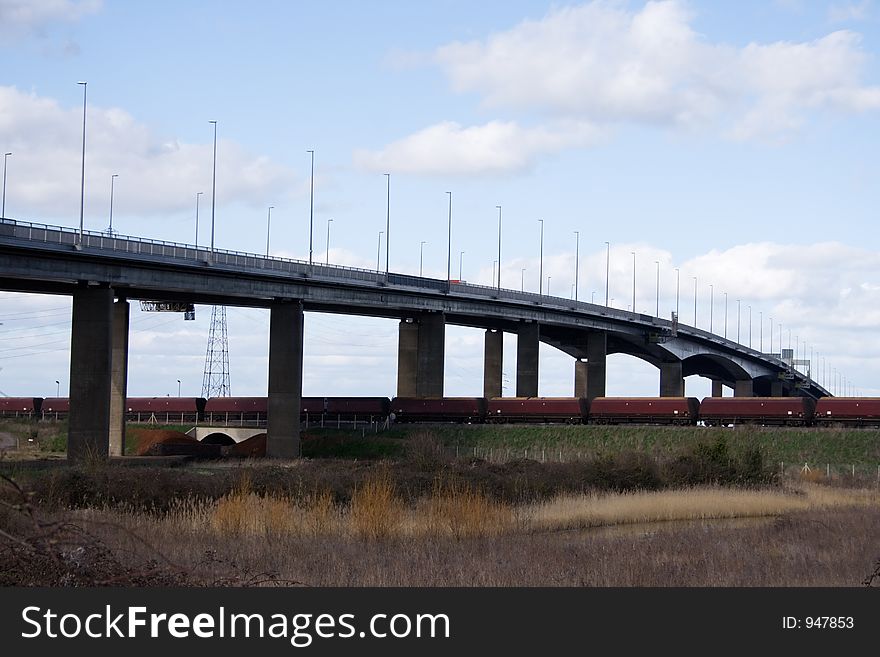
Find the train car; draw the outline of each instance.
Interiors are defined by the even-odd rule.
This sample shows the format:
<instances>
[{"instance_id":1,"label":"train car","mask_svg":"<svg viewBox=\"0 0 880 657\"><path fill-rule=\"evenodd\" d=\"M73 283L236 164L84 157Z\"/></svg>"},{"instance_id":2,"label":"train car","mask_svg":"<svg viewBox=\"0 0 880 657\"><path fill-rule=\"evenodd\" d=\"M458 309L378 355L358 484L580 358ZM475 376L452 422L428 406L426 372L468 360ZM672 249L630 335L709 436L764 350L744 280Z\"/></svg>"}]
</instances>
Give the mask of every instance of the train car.
<instances>
[{"instance_id":1,"label":"train car","mask_svg":"<svg viewBox=\"0 0 880 657\"><path fill-rule=\"evenodd\" d=\"M487 405L488 411L487 420L494 423L513 422L563 422L572 424L585 422L588 415L588 402L585 398L569 397L516 397L514 398L493 398L489 400Z\"/></svg>"},{"instance_id":2,"label":"train car","mask_svg":"<svg viewBox=\"0 0 880 657\"><path fill-rule=\"evenodd\" d=\"M130 397L126 399L126 420L134 422L188 423L198 421L203 418L206 400L202 398L178 397L165 396L167 397Z\"/></svg>"},{"instance_id":3,"label":"train car","mask_svg":"<svg viewBox=\"0 0 880 657\"><path fill-rule=\"evenodd\" d=\"M814 421L816 426L859 427L880 427L880 398L865 398L823 397L816 402Z\"/></svg>"},{"instance_id":4,"label":"train car","mask_svg":"<svg viewBox=\"0 0 880 657\"><path fill-rule=\"evenodd\" d=\"M703 399L700 405L700 419L710 426L737 424L754 424L766 426L807 426L812 424L816 402L807 397L708 397Z\"/></svg>"},{"instance_id":5,"label":"train car","mask_svg":"<svg viewBox=\"0 0 880 657\"><path fill-rule=\"evenodd\" d=\"M40 417L43 419L66 419L69 413L69 398L43 398L40 410Z\"/></svg>"},{"instance_id":6,"label":"train car","mask_svg":"<svg viewBox=\"0 0 880 657\"><path fill-rule=\"evenodd\" d=\"M215 397L207 400L204 407L204 421L209 424L238 424L244 426L254 425L266 421L267 411L267 397Z\"/></svg>"},{"instance_id":7,"label":"train car","mask_svg":"<svg viewBox=\"0 0 880 657\"><path fill-rule=\"evenodd\" d=\"M326 400L325 413L331 416L340 416L347 418L385 417L389 414L390 406L390 399L386 397L328 397Z\"/></svg>"},{"instance_id":8,"label":"train car","mask_svg":"<svg viewBox=\"0 0 880 657\"><path fill-rule=\"evenodd\" d=\"M647 397L641 398L619 397L598 397L591 402L589 410L589 422L593 424L627 424L695 425L699 417L700 401L692 397Z\"/></svg>"},{"instance_id":9,"label":"train car","mask_svg":"<svg viewBox=\"0 0 880 657\"><path fill-rule=\"evenodd\" d=\"M396 422L439 422L472 423L483 422L486 416L486 402L485 398L461 397L426 398L403 397L394 397L390 403L390 410Z\"/></svg>"},{"instance_id":10,"label":"train car","mask_svg":"<svg viewBox=\"0 0 880 657\"><path fill-rule=\"evenodd\" d=\"M37 397L32 398L0 397L0 417L15 417L32 418L39 417L41 405L43 400Z\"/></svg>"}]
</instances>

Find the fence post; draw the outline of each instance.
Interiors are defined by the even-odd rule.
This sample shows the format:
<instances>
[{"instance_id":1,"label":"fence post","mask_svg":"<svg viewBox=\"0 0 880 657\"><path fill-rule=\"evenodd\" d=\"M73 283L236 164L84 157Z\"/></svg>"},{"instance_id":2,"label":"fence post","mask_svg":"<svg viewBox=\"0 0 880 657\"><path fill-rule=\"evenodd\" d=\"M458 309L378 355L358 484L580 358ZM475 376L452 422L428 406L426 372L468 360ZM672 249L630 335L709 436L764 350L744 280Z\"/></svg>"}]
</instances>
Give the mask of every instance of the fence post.
<instances>
[{"instance_id":1,"label":"fence post","mask_svg":"<svg viewBox=\"0 0 880 657\"><path fill-rule=\"evenodd\" d=\"M784 462L780 462L780 476L784 476Z\"/></svg>"},{"instance_id":2,"label":"fence post","mask_svg":"<svg viewBox=\"0 0 880 657\"><path fill-rule=\"evenodd\" d=\"M826 464L826 478L830 480L830 463L828 464Z\"/></svg>"},{"instance_id":3,"label":"fence post","mask_svg":"<svg viewBox=\"0 0 880 657\"><path fill-rule=\"evenodd\" d=\"M546 460L545 455L545 448L542 447L542 456L541 458L543 464Z\"/></svg>"}]
</instances>

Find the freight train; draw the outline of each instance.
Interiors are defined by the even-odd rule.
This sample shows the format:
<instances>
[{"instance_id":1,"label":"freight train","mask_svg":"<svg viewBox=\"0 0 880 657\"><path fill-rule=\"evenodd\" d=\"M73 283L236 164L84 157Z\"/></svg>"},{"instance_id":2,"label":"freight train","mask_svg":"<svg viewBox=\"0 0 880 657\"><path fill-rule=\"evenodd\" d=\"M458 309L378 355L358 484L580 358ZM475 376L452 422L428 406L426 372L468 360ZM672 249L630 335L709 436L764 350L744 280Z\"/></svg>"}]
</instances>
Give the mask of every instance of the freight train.
<instances>
[{"instance_id":1,"label":"freight train","mask_svg":"<svg viewBox=\"0 0 880 657\"><path fill-rule=\"evenodd\" d=\"M534 423L691 425L724 426L742 424L781 426L880 427L880 398L823 398L817 401L800 397L707 397L701 401L692 397L602 397L589 401L583 398L563 397L500 398L462 397L426 398L398 397L302 397L301 420L307 424L383 422L389 418L398 423L438 422L459 423ZM267 397L235 397L213 398L154 397L126 399L127 421L169 424L203 423L219 425L264 426L268 412ZM44 419L63 419L69 412L68 398L0 398L0 417L18 417Z\"/></svg>"}]
</instances>

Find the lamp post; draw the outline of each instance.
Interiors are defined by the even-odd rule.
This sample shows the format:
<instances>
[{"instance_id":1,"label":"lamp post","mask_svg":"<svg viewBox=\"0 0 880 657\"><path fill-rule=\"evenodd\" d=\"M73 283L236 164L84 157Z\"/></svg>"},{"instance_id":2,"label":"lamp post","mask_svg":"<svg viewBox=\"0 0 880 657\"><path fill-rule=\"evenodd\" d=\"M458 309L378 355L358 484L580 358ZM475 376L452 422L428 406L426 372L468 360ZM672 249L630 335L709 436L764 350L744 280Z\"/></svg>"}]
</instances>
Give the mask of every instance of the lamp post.
<instances>
[{"instance_id":1,"label":"lamp post","mask_svg":"<svg viewBox=\"0 0 880 657\"><path fill-rule=\"evenodd\" d=\"M759 311L759 351L763 354L763 315L762 311Z\"/></svg>"},{"instance_id":2,"label":"lamp post","mask_svg":"<svg viewBox=\"0 0 880 657\"><path fill-rule=\"evenodd\" d=\"M497 260L493 260L493 267L492 280L492 284L494 284L497 264Z\"/></svg>"},{"instance_id":3,"label":"lamp post","mask_svg":"<svg viewBox=\"0 0 880 657\"><path fill-rule=\"evenodd\" d=\"M697 325L697 288L698 282L696 276L693 277L694 283L694 323L693 325L696 329Z\"/></svg>"},{"instance_id":4,"label":"lamp post","mask_svg":"<svg viewBox=\"0 0 880 657\"><path fill-rule=\"evenodd\" d=\"M656 303L655 316L659 319L659 303L660 281L660 264L659 260L655 261L656 267Z\"/></svg>"},{"instance_id":5,"label":"lamp post","mask_svg":"<svg viewBox=\"0 0 880 657\"><path fill-rule=\"evenodd\" d=\"M6 194L7 172L7 163L8 157L12 155L12 152L8 152L4 154L3 180L2 189L2 210L0 210L0 217L5 218L5 204Z\"/></svg>"},{"instance_id":6,"label":"lamp post","mask_svg":"<svg viewBox=\"0 0 880 657\"><path fill-rule=\"evenodd\" d=\"M550 296L550 290L551 276L549 276L547 277L548 283L548 290L547 295Z\"/></svg>"},{"instance_id":7,"label":"lamp post","mask_svg":"<svg viewBox=\"0 0 880 657\"><path fill-rule=\"evenodd\" d=\"M741 344L740 337L740 331L741 323L740 319L741 315L741 300L737 298L737 344Z\"/></svg>"},{"instance_id":8,"label":"lamp post","mask_svg":"<svg viewBox=\"0 0 880 657\"><path fill-rule=\"evenodd\" d=\"M423 273L423 249L424 245L428 242L424 241L420 241L420 257L419 276L422 277Z\"/></svg>"},{"instance_id":9,"label":"lamp post","mask_svg":"<svg viewBox=\"0 0 880 657\"><path fill-rule=\"evenodd\" d=\"M540 227L539 256L539 295L543 295L543 236L544 220L539 218Z\"/></svg>"},{"instance_id":10,"label":"lamp post","mask_svg":"<svg viewBox=\"0 0 880 657\"><path fill-rule=\"evenodd\" d=\"M579 265L579 231L574 231L576 238L576 246L575 269L575 277L573 297L576 302L578 299Z\"/></svg>"},{"instance_id":11,"label":"lamp post","mask_svg":"<svg viewBox=\"0 0 880 657\"><path fill-rule=\"evenodd\" d=\"M680 269L675 267L676 275L676 319L680 318L680 303L679 305L680 297Z\"/></svg>"},{"instance_id":12,"label":"lamp post","mask_svg":"<svg viewBox=\"0 0 880 657\"><path fill-rule=\"evenodd\" d=\"M386 181L386 257L386 276L389 272L389 261L390 239L390 173L385 173Z\"/></svg>"},{"instance_id":13,"label":"lamp post","mask_svg":"<svg viewBox=\"0 0 880 657\"><path fill-rule=\"evenodd\" d=\"M636 311L636 252L631 252L633 259L633 295L632 312L635 313Z\"/></svg>"},{"instance_id":14,"label":"lamp post","mask_svg":"<svg viewBox=\"0 0 880 657\"><path fill-rule=\"evenodd\" d=\"M269 255L270 245L270 235L271 215L271 211L275 206L268 206L267 223L267 228L266 251L266 257L270 256Z\"/></svg>"},{"instance_id":15,"label":"lamp post","mask_svg":"<svg viewBox=\"0 0 880 657\"><path fill-rule=\"evenodd\" d=\"M181 380L179 379L177 379L178 389L178 395L176 396L180 397L181 395Z\"/></svg>"},{"instance_id":16,"label":"lamp post","mask_svg":"<svg viewBox=\"0 0 880 657\"><path fill-rule=\"evenodd\" d=\"M380 270L380 265L381 243L381 239L384 231L379 231L378 235L377 254L377 262L376 271L379 272Z\"/></svg>"},{"instance_id":17,"label":"lamp post","mask_svg":"<svg viewBox=\"0 0 880 657\"><path fill-rule=\"evenodd\" d=\"M728 293L724 291L725 304L724 309L725 307L724 314L724 332L723 336L726 340L727 338L728 314Z\"/></svg>"},{"instance_id":18,"label":"lamp post","mask_svg":"<svg viewBox=\"0 0 880 657\"><path fill-rule=\"evenodd\" d=\"M752 346L752 318L751 305L748 305L748 312L749 330L749 334L748 345L750 349Z\"/></svg>"},{"instance_id":19,"label":"lamp post","mask_svg":"<svg viewBox=\"0 0 880 657\"><path fill-rule=\"evenodd\" d=\"M60 397L60 381L57 380L55 381L56 385L56 397Z\"/></svg>"},{"instance_id":20,"label":"lamp post","mask_svg":"<svg viewBox=\"0 0 880 657\"><path fill-rule=\"evenodd\" d=\"M208 122L214 125L213 154L212 192L211 221L211 240L210 249L213 254L214 248L215 210L216 192L216 154L217 150L216 146L217 142L217 121L213 120Z\"/></svg>"},{"instance_id":21,"label":"lamp post","mask_svg":"<svg viewBox=\"0 0 880 657\"><path fill-rule=\"evenodd\" d=\"M310 208L309 239L309 264L311 265L313 261L313 213L314 205L313 201L314 195L314 160L315 150L308 150L305 152L310 153L311 159L310 182ZM377 261L377 272L379 268Z\"/></svg>"},{"instance_id":22,"label":"lamp post","mask_svg":"<svg viewBox=\"0 0 880 657\"><path fill-rule=\"evenodd\" d=\"M329 260L330 238L330 224L334 221L331 217L327 222L327 232L326 249L326 253L325 264L329 265ZM387 237L386 239L386 251L387 249Z\"/></svg>"},{"instance_id":23,"label":"lamp post","mask_svg":"<svg viewBox=\"0 0 880 657\"><path fill-rule=\"evenodd\" d=\"M524 274L526 270L526 268L521 268L521 292L524 292Z\"/></svg>"},{"instance_id":24,"label":"lamp post","mask_svg":"<svg viewBox=\"0 0 880 657\"><path fill-rule=\"evenodd\" d=\"M497 285L497 289L500 290L501 286L501 275L502 231L502 205L497 205L496 207L498 211L498 256Z\"/></svg>"},{"instance_id":25,"label":"lamp post","mask_svg":"<svg viewBox=\"0 0 880 657\"><path fill-rule=\"evenodd\" d=\"M460 251L460 258L459 277L459 281L463 280L462 277L462 267L463 257L464 251Z\"/></svg>"},{"instance_id":26,"label":"lamp post","mask_svg":"<svg viewBox=\"0 0 880 657\"><path fill-rule=\"evenodd\" d=\"M713 331L713 325L714 303L714 285L710 283L710 333L714 332Z\"/></svg>"},{"instance_id":27,"label":"lamp post","mask_svg":"<svg viewBox=\"0 0 880 657\"><path fill-rule=\"evenodd\" d=\"M79 241L79 245L83 246L84 228L84 180L85 164L86 142L86 111L87 85L87 81L81 81L76 84L83 85L83 118L82 141L81 188L80 222Z\"/></svg>"},{"instance_id":28,"label":"lamp post","mask_svg":"<svg viewBox=\"0 0 880 657\"><path fill-rule=\"evenodd\" d=\"M112 237L113 231L112 223L113 219L113 212L114 190L114 186L115 178L118 177L118 174L111 174L111 179L110 210L109 215L108 234Z\"/></svg>"},{"instance_id":29,"label":"lamp post","mask_svg":"<svg viewBox=\"0 0 880 657\"><path fill-rule=\"evenodd\" d=\"M769 338L770 340L769 351L772 355L773 351L772 343L773 337L773 319L771 315L769 318L770 330Z\"/></svg>"},{"instance_id":30,"label":"lamp post","mask_svg":"<svg viewBox=\"0 0 880 657\"><path fill-rule=\"evenodd\" d=\"M198 246L198 240L199 218L199 200L201 195L204 193L200 191L196 195L196 204L195 227L195 246Z\"/></svg>"},{"instance_id":31,"label":"lamp post","mask_svg":"<svg viewBox=\"0 0 880 657\"><path fill-rule=\"evenodd\" d=\"M451 241L452 219L452 192L447 190L448 198L448 242L447 265L447 286L449 286L448 282L451 278Z\"/></svg>"},{"instance_id":32,"label":"lamp post","mask_svg":"<svg viewBox=\"0 0 880 657\"><path fill-rule=\"evenodd\" d=\"M609 305L609 286L610 264L610 242L606 241L606 287L605 304L607 308Z\"/></svg>"}]
</instances>

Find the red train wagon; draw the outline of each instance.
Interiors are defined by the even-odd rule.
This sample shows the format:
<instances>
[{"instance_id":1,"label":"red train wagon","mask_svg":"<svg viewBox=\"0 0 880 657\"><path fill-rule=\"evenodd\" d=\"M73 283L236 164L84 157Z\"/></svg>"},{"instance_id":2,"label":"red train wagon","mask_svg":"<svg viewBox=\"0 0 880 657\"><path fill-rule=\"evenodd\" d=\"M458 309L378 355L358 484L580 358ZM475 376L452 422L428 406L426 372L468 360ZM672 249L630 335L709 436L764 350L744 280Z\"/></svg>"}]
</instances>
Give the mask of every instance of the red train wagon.
<instances>
[{"instance_id":1,"label":"red train wagon","mask_svg":"<svg viewBox=\"0 0 880 657\"><path fill-rule=\"evenodd\" d=\"M589 404L585 398L570 397L517 397L513 398L493 398L488 401L488 409L487 420L491 422L539 422L548 423L553 422L582 423L587 420Z\"/></svg>"},{"instance_id":2,"label":"red train wagon","mask_svg":"<svg viewBox=\"0 0 880 657\"><path fill-rule=\"evenodd\" d=\"M880 427L880 398L867 398L823 397L816 402L814 422L817 426L849 426Z\"/></svg>"},{"instance_id":3,"label":"red train wagon","mask_svg":"<svg viewBox=\"0 0 880 657\"><path fill-rule=\"evenodd\" d=\"M466 397L421 398L407 397L394 397L390 403L390 410L396 422L450 422L465 423L482 422L486 415L486 402L485 398Z\"/></svg>"},{"instance_id":4,"label":"red train wagon","mask_svg":"<svg viewBox=\"0 0 880 657\"><path fill-rule=\"evenodd\" d=\"M812 399L801 397L708 397L703 399L700 405L700 418L708 425L751 424L770 426L806 426L812 424L815 405Z\"/></svg>"},{"instance_id":5,"label":"red train wagon","mask_svg":"<svg viewBox=\"0 0 880 657\"><path fill-rule=\"evenodd\" d=\"M267 414L267 397L217 397L206 400L204 411L204 421L209 424L214 424L250 426L255 426L265 421Z\"/></svg>"},{"instance_id":6,"label":"red train wagon","mask_svg":"<svg viewBox=\"0 0 880 657\"><path fill-rule=\"evenodd\" d=\"M589 422L595 424L624 424L628 423L639 424L689 425L695 425L699 417L700 401L695 397L647 397L641 398L619 397L600 397L592 400L589 411Z\"/></svg>"},{"instance_id":7,"label":"red train wagon","mask_svg":"<svg viewBox=\"0 0 880 657\"><path fill-rule=\"evenodd\" d=\"M167 424L176 423L191 423L202 419L206 400L202 398L180 397L130 397L126 399L126 420L133 422L158 422Z\"/></svg>"},{"instance_id":8,"label":"red train wagon","mask_svg":"<svg viewBox=\"0 0 880 657\"><path fill-rule=\"evenodd\" d=\"M44 419L63 419L67 417L69 413L69 398L44 398L41 405L40 416Z\"/></svg>"},{"instance_id":9,"label":"red train wagon","mask_svg":"<svg viewBox=\"0 0 880 657\"><path fill-rule=\"evenodd\" d=\"M0 417L19 417L28 418L39 417L39 413L42 401L42 398L0 397Z\"/></svg>"}]
</instances>

